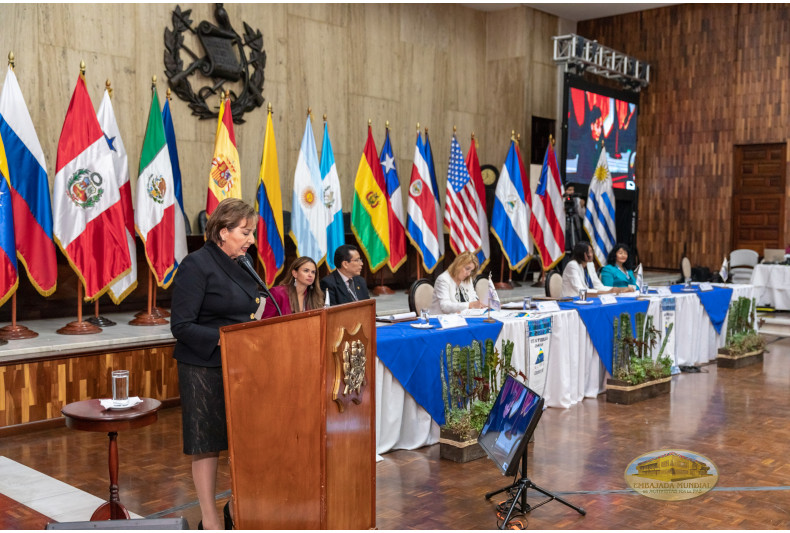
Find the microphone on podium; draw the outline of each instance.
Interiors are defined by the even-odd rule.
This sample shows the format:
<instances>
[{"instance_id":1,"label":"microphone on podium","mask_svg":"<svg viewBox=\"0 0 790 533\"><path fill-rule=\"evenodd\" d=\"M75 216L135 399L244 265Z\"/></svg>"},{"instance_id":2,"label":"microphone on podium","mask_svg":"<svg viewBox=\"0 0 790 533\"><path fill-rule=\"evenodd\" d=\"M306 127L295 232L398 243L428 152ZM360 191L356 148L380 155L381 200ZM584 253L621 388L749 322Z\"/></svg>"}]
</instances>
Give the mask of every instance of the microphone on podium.
<instances>
[{"instance_id":1,"label":"microphone on podium","mask_svg":"<svg viewBox=\"0 0 790 533\"><path fill-rule=\"evenodd\" d=\"M237 263L254 279L263 290L267 297L274 305L279 316L282 316L282 312L276 301L271 294L268 287L255 270L249 258L246 253L236 258Z\"/></svg>"}]
</instances>

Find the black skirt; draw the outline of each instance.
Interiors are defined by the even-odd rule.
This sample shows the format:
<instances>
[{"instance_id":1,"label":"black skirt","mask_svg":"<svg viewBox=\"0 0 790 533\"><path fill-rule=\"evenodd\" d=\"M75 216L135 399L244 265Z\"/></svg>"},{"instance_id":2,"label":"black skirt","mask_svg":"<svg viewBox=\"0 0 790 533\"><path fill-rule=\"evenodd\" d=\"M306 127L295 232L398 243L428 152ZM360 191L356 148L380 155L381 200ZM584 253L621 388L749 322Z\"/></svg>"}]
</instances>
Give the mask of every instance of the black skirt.
<instances>
[{"instance_id":1,"label":"black skirt","mask_svg":"<svg viewBox=\"0 0 790 533\"><path fill-rule=\"evenodd\" d=\"M221 367L204 367L192 365L178 361L177 365L182 412L183 449L185 454L192 455L222 451L228 449L223 379Z\"/></svg>"}]
</instances>

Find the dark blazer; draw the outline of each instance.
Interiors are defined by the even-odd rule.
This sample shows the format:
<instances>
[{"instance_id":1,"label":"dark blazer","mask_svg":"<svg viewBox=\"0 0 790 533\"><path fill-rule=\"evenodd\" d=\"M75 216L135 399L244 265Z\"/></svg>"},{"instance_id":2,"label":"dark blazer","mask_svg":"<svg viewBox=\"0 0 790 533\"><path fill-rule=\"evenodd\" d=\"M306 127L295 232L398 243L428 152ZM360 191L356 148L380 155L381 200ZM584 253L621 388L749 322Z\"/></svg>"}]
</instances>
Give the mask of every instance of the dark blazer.
<instances>
[{"instance_id":1,"label":"dark blazer","mask_svg":"<svg viewBox=\"0 0 790 533\"><path fill-rule=\"evenodd\" d=\"M329 292L330 298L330 305L336 305L354 302L353 296L349 293L347 285L344 282L339 272L336 270L320 280L320 287L325 292ZM360 276L356 276L352 278L356 294L359 300L364 300L370 298L365 280Z\"/></svg>"},{"instance_id":2,"label":"dark blazer","mask_svg":"<svg viewBox=\"0 0 790 533\"><path fill-rule=\"evenodd\" d=\"M176 340L173 356L176 360L197 366L212 367L221 367L221 354L219 345L219 327L254 320L260 301L255 280L213 242L208 241L202 248L186 256L180 264L174 279L171 312L171 331Z\"/></svg>"}]
</instances>

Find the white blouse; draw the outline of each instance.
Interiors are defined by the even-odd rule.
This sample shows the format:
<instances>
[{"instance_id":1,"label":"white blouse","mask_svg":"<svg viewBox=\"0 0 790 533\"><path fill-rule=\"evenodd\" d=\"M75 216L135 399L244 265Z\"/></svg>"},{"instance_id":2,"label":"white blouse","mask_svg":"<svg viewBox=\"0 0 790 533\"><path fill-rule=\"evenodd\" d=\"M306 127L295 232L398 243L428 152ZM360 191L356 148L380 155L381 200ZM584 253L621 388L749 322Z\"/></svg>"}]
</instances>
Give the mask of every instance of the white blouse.
<instances>
[{"instance_id":1,"label":"white blouse","mask_svg":"<svg viewBox=\"0 0 790 533\"><path fill-rule=\"evenodd\" d=\"M584 270L578 262L572 260L566 266L562 276L562 284L561 297L575 297L579 295L579 290L587 287ZM604 286L595 272L594 266L592 262L587 262L587 272L590 276L593 286L592 288L601 291L605 291L610 288Z\"/></svg>"},{"instance_id":2,"label":"white blouse","mask_svg":"<svg viewBox=\"0 0 790 533\"><path fill-rule=\"evenodd\" d=\"M469 302L478 301L479 299L470 278L458 285L451 276L448 271L444 271L435 281L432 302L429 308L430 314L442 314L457 313L469 308Z\"/></svg>"}]
</instances>

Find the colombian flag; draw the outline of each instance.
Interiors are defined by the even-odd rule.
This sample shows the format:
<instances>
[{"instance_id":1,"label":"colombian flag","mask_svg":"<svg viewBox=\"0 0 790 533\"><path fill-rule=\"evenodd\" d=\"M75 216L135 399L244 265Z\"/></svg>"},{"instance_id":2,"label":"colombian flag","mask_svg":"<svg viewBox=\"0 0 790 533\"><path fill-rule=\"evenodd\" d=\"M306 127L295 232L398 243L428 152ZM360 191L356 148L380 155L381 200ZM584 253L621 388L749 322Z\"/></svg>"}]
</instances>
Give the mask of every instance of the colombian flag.
<instances>
[{"instance_id":1,"label":"colombian flag","mask_svg":"<svg viewBox=\"0 0 790 533\"><path fill-rule=\"evenodd\" d=\"M257 248L259 258L264 268L264 281L271 286L277 276L282 270L284 262L284 237L282 201L279 170L275 137L273 129L272 114L271 108L268 113L267 122L259 180L256 198L257 208L259 215L257 225Z\"/></svg>"},{"instance_id":2,"label":"colombian flag","mask_svg":"<svg viewBox=\"0 0 790 533\"><path fill-rule=\"evenodd\" d=\"M225 99L220 107L217 130L215 140L214 153L211 164L207 200L206 213L209 217L218 204L226 198L242 198L240 165L233 126L230 99Z\"/></svg>"},{"instance_id":3,"label":"colombian flag","mask_svg":"<svg viewBox=\"0 0 790 533\"><path fill-rule=\"evenodd\" d=\"M369 124L367 141L359 165L355 181L355 193L353 203L351 222L352 231L368 260L371 272L375 272L385 264L389 257L389 232L388 211L385 182L372 134L371 126Z\"/></svg>"}]
</instances>

